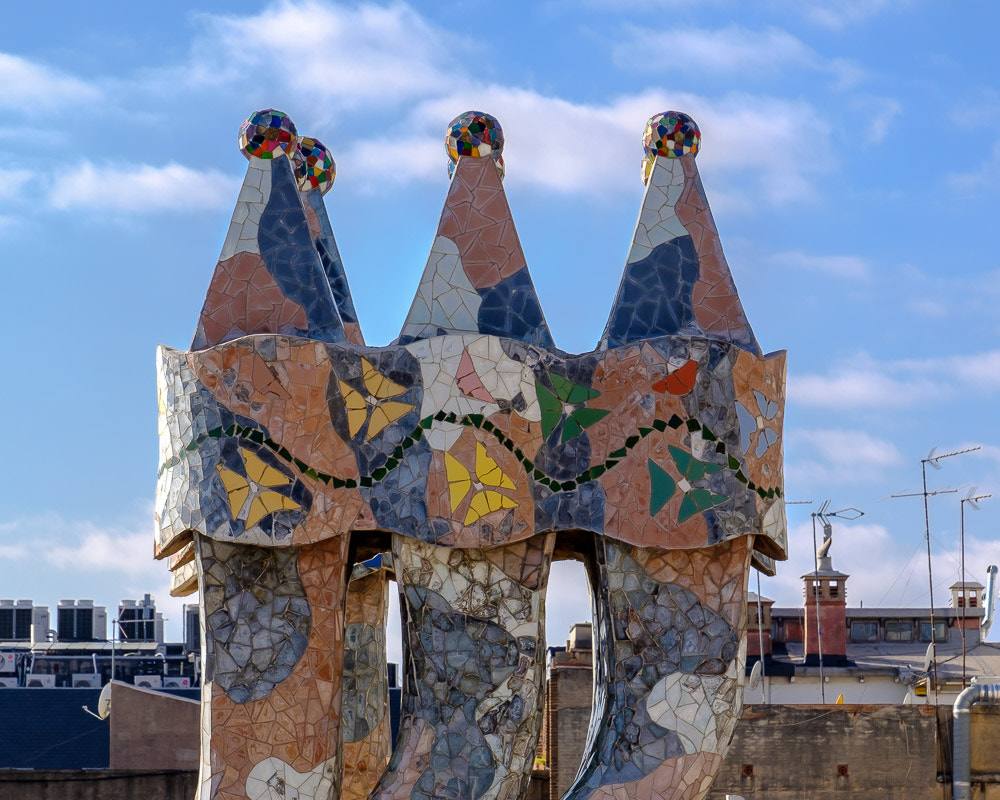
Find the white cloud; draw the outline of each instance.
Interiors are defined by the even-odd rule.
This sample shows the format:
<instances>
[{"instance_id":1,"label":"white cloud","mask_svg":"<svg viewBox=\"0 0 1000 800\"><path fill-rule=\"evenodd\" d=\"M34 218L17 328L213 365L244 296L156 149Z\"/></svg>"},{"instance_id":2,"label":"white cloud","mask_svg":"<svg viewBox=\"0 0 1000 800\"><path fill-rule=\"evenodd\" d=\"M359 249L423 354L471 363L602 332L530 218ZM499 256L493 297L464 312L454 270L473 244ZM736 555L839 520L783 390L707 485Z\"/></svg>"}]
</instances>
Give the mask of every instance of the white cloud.
<instances>
[{"instance_id":1,"label":"white cloud","mask_svg":"<svg viewBox=\"0 0 1000 800\"><path fill-rule=\"evenodd\" d=\"M869 144L876 144L884 141L887 136L892 123L902 110L902 104L894 99L890 98L880 98L871 102L875 109L870 111L867 128L867 139Z\"/></svg>"},{"instance_id":2,"label":"white cloud","mask_svg":"<svg viewBox=\"0 0 1000 800\"><path fill-rule=\"evenodd\" d=\"M914 374L921 373L950 376L955 381L970 387L987 390L1000 388L1000 349L976 354L961 354L934 358L897 361L899 368L907 370Z\"/></svg>"},{"instance_id":3,"label":"white cloud","mask_svg":"<svg viewBox=\"0 0 1000 800\"><path fill-rule=\"evenodd\" d=\"M817 54L800 40L787 32L777 28L755 31L734 24L721 29L690 28L671 28L659 30L647 28L628 27L625 37L614 49L614 58L618 64L648 67L650 53L669 54L669 62L697 64L699 70L724 74L744 74L748 71L774 73L788 66L817 66L820 62Z\"/></svg>"},{"instance_id":4,"label":"white cloud","mask_svg":"<svg viewBox=\"0 0 1000 800\"><path fill-rule=\"evenodd\" d=\"M1000 140L994 144L990 153L976 170L965 173L951 173L947 179L950 186L957 191L976 191L982 189L988 189L996 186L1000 177Z\"/></svg>"},{"instance_id":5,"label":"white cloud","mask_svg":"<svg viewBox=\"0 0 1000 800\"><path fill-rule=\"evenodd\" d=\"M518 88L472 85L417 103L403 124L412 130L407 157L393 160L384 155L399 146L391 138L368 140L347 151L344 158L372 181L438 177L447 164L441 137L448 120L465 109L476 108L495 115L503 124L506 140L504 154L509 182L526 183L546 190L601 193L634 190L639 183L640 148L636 144L646 119L653 113L674 108L691 114L703 130L703 149L697 156L703 170L722 177L707 187L711 203L726 195L758 196L774 205L813 197L812 179L831 168L828 121L807 103L733 93L716 99L685 93L670 94L656 89L620 97L603 104L582 104ZM558 136L535 136L540 119L556 121L561 129L587 132L570 142ZM766 148L753 144L767 142Z\"/></svg>"},{"instance_id":6,"label":"white cloud","mask_svg":"<svg viewBox=\"0 0 1000 800\"><path fill-rule=\"evenodd\" d=\"M823 256L806 254L800 251L785 251L770 256L768 260L778 265L793 269L799 269L827 274L848 279L866 279L870 277L871 271L871 264L865 259L857 256L843 255L833 255Z\"/></svg>"},{"instance_id":7,"label":"white cloud","mask_svg":"<svg viewBox=\"0 0 1000 800\"><path fill-rule=\"evenodd\" d=\"M857 24L879 14L911 6L911 0L797 0L789 4L803 16L814 23L832 30L842 30L848 26Z\"/></svg>"},{"instance_id":8,"label":"white cloud","mask_svg":"<svg viewBox=\"0 0 1000 800\"><path fill-rule=\"evenodd\" d=\"M981 445L981 449L978 452L979 456L987 458L994 461L1000 466L1000 446L988 445Z\"/></svg>"},{"instance_id":9,"label":"white cloud","mask_svg":"<svg viewBox=\"0 0 1000 800\"><path fill-rule=\"evenodd\" d=\"M50 565L58 569L75 569L120 572L130 576L149 571L152 554L152 533L146 532L104 531L89 523L78 523L76 541L72 546L51 544L46 548L43 558Z\"/></svg>"},{"instance_id":10,"label":"white cloud","mask_svg":"<svg viewBox=\"0 0 1000 800\"><path fill-rule=\"evenodd\" d=\"M747 197L762 198L765 203L788 203L817 196L813 181L835 165L830 118L806 101L736 93L712 97L650 89L598 103L582 103L524 88L484 83L468 67L469 59L483 58L483 45L454 37L405 4L340 6L309 0L280 0L252 17L202 15L203 28L187 64L158 76L161 86L211 87L253 81L255 97L277 97L306 134L305 124L333 124L332 115L339 111L361 109L378 122L367 125L362 136L337 142L337 159L345 174L362 175L373 188L386 181L438 179L447 167L441 138L448 120L473 107L498 116L508 137L504 154L512 180L548 190L596 193L635 190L641 153L635 142L650 114L673 108L694 114L705 134L705 149L698 161L724 178L708 189L714 203L738 201L752 209ZM574 138L538 135L539 119L558 130L583 132ZM773 34L794 57L795 38L777 31ZM298 107L304 107L312 118L298 119ZM340 113L340 131L352 123Z\"/></svg>"},{"instance_id":11,"label":"white cloud","mask_svg":"<svg viewBox=\"0 0 1000 800\"><path fill-rule=\"evenodd\" d=\"M834 568L851 575L847 581L847 603L856 608L863 602L865 607L925 607L929 605L929 595L925 541L922 530L912 533L906 540L894 536L881 524L833 520L833 543L831 551ZM814 556L811 521L805 521L789 529L790 560L778 564L778 574L772 578L762 578L762 593L782 606L802 607L802 575L814 570ZM932 567L935 607L950 605L949 586L959 580L961 575L958 538L955 534L953 546L943 548L932 539ZM967 580L985 583L985 566L996 561L996 555L1000 548L1000 540L971 536L967 522L965 563ZM822 542L822 528L817 524L817 542Z\"/></svg>"},{"instance_id":12,"label":"white cloud","mask_svg":"<svg viewBox=\"0 0 1000 800\"><path fill-rule=\"evenodd\" d=\"M911 298L907 303L907 307L915 313L925 317L938 318L948 317L949 309L947 305L939 300L928 297Z\"/></svg>"},{"instance_id":13,"label":"white cloud","mask_svg":"<svg viewBox=\"0 0 1000 800\"><path fill-rule=\"evenodd\" d=\"M668 53L670 63L697 64L700 71L722 75L752 75L756 78L784 73L791 69L808 69L828 73L834 77L837 88L847 88L860 82L865 76L864 70L854 62L844 59L825 59L798 38L784 30L773 27L758 31L735 25L716 29L679 27L663 29L627 27L624 39L613 50L616 64L648 69L649 53Z\"/></svg>"},{"instance_id":14,"label":"white cloud","mask_svg":"<svg viewBox=\"0 0 1000 800\"><path fill-rule=\"evenodd\" d=\"M53 182L49 197L50 206L58 209L69 210L109 211L121 214L139 214L160 211L197 211L226 208L234 203L238 184L234 179L216 170L199 171L174 163L160 167L148 165L97 165L84 160L77 166L64 172Z\"/></svg>"},{"instance_id":15,"label":"white cloud","mask_svg":"<svg viewBox=\"0 0 1000 800\"><path fill-rule=\"evenodd\" d=\"M168 639L180 639L182 622L181 607L185 602L196 602L196 598L173 598L169 596L170 578L166 562L153 560L153 511L150 504L145 504L131 517L106 524L67 518L55 513L20 518L0 524L0 557L17 565L5 573L3 595L30 598L40 605L53 605L61 598L88 598L107 607L110 621L116 612L118 602L123 599L138 598L148 592L155 596L158 610L168 619Z\"/></svg>"},{"instance_id":16,"label":"white cloud","mask_svg":"<svg viewBox=\"0 0 1000 800\"><path fill-rule=\"evenodd\" d=\"M426 94L429 87L447 85L451 79L444 67L459 45L458 40L427 22L420 14L401 2L386 6L364 3L354 6L335 5L309 0L302 2L282 0L251 16L201 15L206 29L196 42L191 63L183 68L183 79L188 85L205 86L251 82L257 87L281 87L281 96L310 108L331 102L343 107L370 103L386 109L388 103Z\"/></svg>"},{"instance_id":17,"label":"white cloud","mask_svg":"<svg viewBox=\"0 0 1000 800\"><path fill-rule=\"evenodd\" d=\"M0 52L0 103L8 112L15 111L30 114L45 112L95 102L101 98L101 91L95 86L69 75L14 55Z\"/></svg>"},{"instance_id":18,"label":"white cloud","mask_svg":"<svg viewBox=\"0 0 1000 800\"><path fill-rule=\"evenodd\" d=\"M876 438L860 430L816 429L791 429L786 436L788 462L785 472L798 484L817 484L871 481L880 477L886 469L902 463L902 456L892 442Z\"/></svg>"},{"instance_id":19,"label":"white cloud","mask_svg":"<svg viewBox=\"0 0 1000 800\"><path fill-rule=\"evenodd\" d=\"M937 358L899 360L879 363L862 354L848 363L836 365L826 374L790 374L788 382L789 399L793 402L816 407L855 408L898 408L972 389L983 392L993 392L1000 388L1000 349L974 354L959 354Z\"/></svg>"},{"instance_id":20,"label":"white cloud","mask_svg":"<svg viewBox=\"0 0 1000 800\"><path fill-rule=\"evenodd\" d=\"M23 187L32 179L33 175L30 171L21 169L0 169L0 203L5 203L16 199L20 194Z\"/></svg>"},{"instance_id":21,"label":"white cloud","mask_svg":"<svg viewBox=\"0 0 1000 800\"><path fill-rule=\"evenodd\" d=\"M900 380L889 375L876 365L866 363L856 366L838 366L826 374L790 374L788 380L788 394L790 402L811 406L841 408L881 407L892 408L912 405L921 400L934 389L934 383L928 380Z\"/></svg>"},{"instance_id":22,"label":"white cloud","mask_svg":"<svg viewBox=\"0 0 1000 800\"><path fill-rule=\"evenodd\" d=\"M148 522L142 523L102 526L86 520L67 520L55 513L17 519L0 524L0 536L17 544L10 545L13 552L32 557L54 569L71 571L78 570L134 576L152 572L160 573L165 566L154 561L152 555L153 540L152 513L150 509ZM25 542L32 542L32 547L26 547Z\"/></svg>"},{"instance_id":23,"label":"white cloud","mask_svg":"<svg viewBox=\"0 0 1000 800\"><path fill-rule=\"evenodd\" d=\"M8 544L6 545L0 545L0 560L8 560L13 561L23 559L29 555L29 548L24 544Z\"/></svg>"}]
</instances>

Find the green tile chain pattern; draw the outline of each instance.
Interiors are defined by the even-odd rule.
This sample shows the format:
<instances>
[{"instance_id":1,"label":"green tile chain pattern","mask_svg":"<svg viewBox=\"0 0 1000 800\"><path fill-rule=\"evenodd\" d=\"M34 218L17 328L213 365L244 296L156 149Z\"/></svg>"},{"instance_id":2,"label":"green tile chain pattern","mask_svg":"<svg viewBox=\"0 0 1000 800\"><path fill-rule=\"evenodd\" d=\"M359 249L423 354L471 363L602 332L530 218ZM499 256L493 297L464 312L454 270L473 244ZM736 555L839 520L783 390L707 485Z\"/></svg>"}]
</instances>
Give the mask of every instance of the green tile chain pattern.
<instances>
[{"instance_id":1,"label":"green tile chain pattern","mask_svg":"<svg viewBox=\"0 0 1000 800\"><path fill-rule=\"evenodd\" d=\"M440 411L423 419L395 450L391 457L381 466L359 479L338 477L319 471L291 454L284 446L268 437L258 428L236 424L224 428L218 427L198 436L184 448L183 453L193 452L210 439L229 437L241 438L265 446L286 462L295 466L301 474L335 488L370 487L398 466L406 450L413 446L436 421L474 427L492 434L504 448L512 452L531 479L555 492L573 491L581 484L597 478L614 467L643 439L655 431L665 432L668 427L675 430L685 425L689 432L700 433L704 440L714 442L716 452L727 456L727 466L736 473L736 478L761 497L781 497L781 488L761 488L745 476L737 459L728 454L725 444L707 427L695 419L684 420L674 413L669 421L655 419L650 427L639 426L637 433L627 438L621 448L611 452L603 463L589 468L570 480L561 481L551 478L535 467L533 463L500 428L480 414L458 415ZM678 447L670 446L671 453L680 471L691 481L721 470L723 465L699 461ZM696 490L689 493L681 512L681 521L720 502L718 494L705 497L700 494L710 495L707 490ZM158 474L179 464L183 456L177 455L161 465Z\"/></svg>"}]
</instances>

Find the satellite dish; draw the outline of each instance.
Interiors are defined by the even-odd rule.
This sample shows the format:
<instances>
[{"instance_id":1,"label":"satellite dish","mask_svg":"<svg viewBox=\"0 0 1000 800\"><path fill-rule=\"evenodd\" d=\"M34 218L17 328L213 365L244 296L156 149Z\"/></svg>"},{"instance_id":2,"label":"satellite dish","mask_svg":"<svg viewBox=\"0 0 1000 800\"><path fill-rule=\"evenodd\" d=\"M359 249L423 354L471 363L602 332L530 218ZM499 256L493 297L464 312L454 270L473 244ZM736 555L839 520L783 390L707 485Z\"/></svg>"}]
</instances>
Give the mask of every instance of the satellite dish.
<instances>
[{"instance_id":1,"label":"satellite dish","mask_svg":"<svg viewBox=\"0 0 1000 800\"><path fill-rule=\"evenodd\" d=\"M911 694L907 693L904 698L902 704L905 705L911 705L913 701L913 697Z\"/></svg>"},{"instance_id":2,"label":"satellite dish","mask_svg":"<svg viewBox=\"0 0 1000 800\"><path fill-rule=\"evenodd\" d=\"M836 704L839 705L843 705L844 703L844 696L841 692L836 699Z\"/></svg>"},{"instance_id":3,"label":"satellite dish","mask_svg":"<svg viewBox=\"0 0 1000 800\"><path fill-rule=\"evenodd\" d=\"M933 662L934 646L933 642L929 644L925 653L923 671L926 673L930 672Z\"/></svg>"},{"instance_id":4,"label":"satellite dish","mask_svg":"<svg viewBox=\"0 0 1000 800\"><path fill-rule=\"evenodd\" d=\"M107 719L111 712L111 684L110 682L104 686L99 697L98 704L98 716L102 719Z\"/></svg>"},{"instance_id":5,"label":"satellite dish","mask_svg":"<svg viewBox=\"0 0 1000 800\"><path fill-rule=\"evenodd\" d=\"M757 661L753 666L749 678L749 689L757 689L761 682L762 668L761 662Z\"/></svg>"}]
</instances>

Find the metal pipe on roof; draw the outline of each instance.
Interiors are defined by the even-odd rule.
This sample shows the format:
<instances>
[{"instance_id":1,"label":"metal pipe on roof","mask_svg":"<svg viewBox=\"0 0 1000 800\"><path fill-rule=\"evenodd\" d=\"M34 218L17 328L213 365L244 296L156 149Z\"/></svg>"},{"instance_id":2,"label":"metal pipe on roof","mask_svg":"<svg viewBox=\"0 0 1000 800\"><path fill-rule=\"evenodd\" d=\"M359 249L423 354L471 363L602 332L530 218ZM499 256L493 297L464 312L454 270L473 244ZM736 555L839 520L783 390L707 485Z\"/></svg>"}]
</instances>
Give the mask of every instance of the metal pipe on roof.
<instances>
[{"instance_id":1,"label":"metal pipe on roof","mask_svg":"<svg viewBox=\"0 0 1000 800\"><path fill-rule=\"evenodd\" d=\"M970 719L972 706L977 703L1000 704L1000 684L974 684L961 692L956 699L953 708L954 731L953 740L953 779L952 800L971 800L970 765Z\"/></svg>"},{"instance_id":2,"label":"metal pipe on roof","mask_svg":"<svg viewBox=\"0 0 1000 800\"><path fill-rule=\"evenodd\" d=\"M992 623L995 612L996 600L996 584L998 569L997 565L990 565L987 569L988 576L987 580L985 602L985 613L980 625L981 633L981 641L986 639Z\"/></svg>"}]
</instances>

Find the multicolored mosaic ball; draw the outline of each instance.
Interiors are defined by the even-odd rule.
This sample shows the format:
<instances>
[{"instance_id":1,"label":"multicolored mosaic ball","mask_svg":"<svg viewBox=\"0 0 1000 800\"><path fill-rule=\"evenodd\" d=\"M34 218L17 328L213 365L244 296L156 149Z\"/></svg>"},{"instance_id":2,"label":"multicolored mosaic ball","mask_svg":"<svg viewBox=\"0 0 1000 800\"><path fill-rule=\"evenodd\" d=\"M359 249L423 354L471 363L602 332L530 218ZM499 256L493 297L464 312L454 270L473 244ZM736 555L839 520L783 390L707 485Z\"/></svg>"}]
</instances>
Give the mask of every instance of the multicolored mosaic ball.
<instances>
[{"instance_id":1,"label":"multicolored mosaic ball","mask_svg":"<svg viewBox=\"0 0 1000 800\"><path fill-rule=\"evenodd\" d=\"M643 136L644 157L641 164L641 175L644 184L648 183L657 154L670 158L677 158L688 154L696 155L700 147L701 138L698 126L691 117L681 112L669 111L652 116L646 124Z\"/></svg>"},{"instance_id":2,"label":"multicolored mosaic ball","mask_svg":"<svg viewBox=\"0 0 1000 800\"><path fill-rule=\"evenodd\" d=\"M646 154L651 156L660 155L677 158L684 155L697 153L700 145L701 137L699 128L691 117L681 112L669 111L652 116L647 122L643 137L643 144Z\"/></svg>"},{"instance_id":3,"label":"multicolored mosaic ball","mask_svg":"<svg viewBox=\"0 0 1000 800\"><path fill-rule=\"evenodd\" d=\"M469 111L455 118L450 124L446 137L446 145L449 156L454 163L460 156L483 157L491 155L496 161L503 149L504 141L502 128L497 118L483 112Z\"/></svg>"},{"instance_id":4,"label":"multicolored mosaic ball","mask_svg":"<svg viewBox=\"0 0 1000 800\"><path fill-rule=\"evenodd\" d=\"M240 129L239 139L241 150L248 159L253 156L263 159L273 159L291 152L297 140L297 130L289 116L280 111L272 109L264 109L253 114L244 122Z\"/></svg>"},{"instance_id":5,"label":"multicolored mosaic ball","mask_svg":"<svg viewBox=\"0 0 1000 800\"><path fill-rule=\"evenodd\" d=\"M318 188L324 194L332 187L336 174L335 162L327 147L317 139L310 137L302 137L298 142L293 154L296 175L301 191Z\"/></svg>"}]
</instances>

